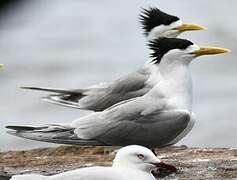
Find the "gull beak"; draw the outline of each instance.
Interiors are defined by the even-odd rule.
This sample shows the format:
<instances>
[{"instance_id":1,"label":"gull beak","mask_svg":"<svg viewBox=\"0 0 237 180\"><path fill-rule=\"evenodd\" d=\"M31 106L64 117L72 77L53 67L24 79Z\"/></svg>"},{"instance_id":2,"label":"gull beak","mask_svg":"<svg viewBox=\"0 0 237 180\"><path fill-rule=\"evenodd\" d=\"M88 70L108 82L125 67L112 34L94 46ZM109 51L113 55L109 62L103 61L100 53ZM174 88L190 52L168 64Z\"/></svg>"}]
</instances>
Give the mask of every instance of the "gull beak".
<instances>
[{"instance_id":1,"label":"gull beak","mask_svg":"<svg viewBox=\"0 0 237 180\"><path fill-rule=\"evenodd\" d=\"M166 162L161 161L161 162L155 164L156 167L160 169L160 168L163 169L167 170L171 172L177 172L177 171L176 167L170 164L164 163Z\"/></svg>"},{"instance_id":2,"label":"gull beak","mask_svg":"<svg viewBox=\"0 0 237 180\"><path fill-rule=\"evenodd\" d=\"M0 68L4 66L3 64L0 64Z\"/></svg>"},{"instance_id":3,"label":"gull beak","mask_svg":"<svg viewBox=\"0 0 237 180\"><path fill-rule=\"evenodd\" d=\"M205 30L206 28L202 26L197 24L187 23L183 23L182 25L175 28L174 29L174 30L178 30L179 32L190 31L201 30Z\"/></svg>"},{"instance_id":4,"label":"gull beak","mask_svg":"<svg viewBox=\"0 0 237 180\"><path fill-rule=\"evenodd\" d=\"M190 53L190 54L194 54L196 56L208 55L212 55L224 53L230 52L230 50L225 48L211 47L201 47L201 48Z\"/></svg>"}]
</instances>

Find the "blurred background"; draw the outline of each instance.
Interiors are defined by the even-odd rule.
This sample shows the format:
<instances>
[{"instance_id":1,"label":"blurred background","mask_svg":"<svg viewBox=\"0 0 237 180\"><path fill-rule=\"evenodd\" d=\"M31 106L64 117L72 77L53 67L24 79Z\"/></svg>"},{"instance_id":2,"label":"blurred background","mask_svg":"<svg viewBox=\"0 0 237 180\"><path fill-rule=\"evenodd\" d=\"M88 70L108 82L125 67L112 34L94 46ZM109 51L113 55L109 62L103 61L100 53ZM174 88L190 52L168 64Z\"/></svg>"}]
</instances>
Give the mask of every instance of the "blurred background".
<instances>
[{"instance_id":1,"label":"blurred background","mask_svg":"<svg viewBox=\"0 0 237 180\"><path fill-rule=\"evenodd\" d=\"M0 74L0 150L28 149L56 145L22 139L6 134L4 126L11 124L25 124L38 125L56 122L68 122L74 119L85 115L90 112L53 105L44 102L39 98L47 94L39 92L19 89L20 86L40 86L76 88L83 87L103 81L111 81L139 68L147 58L146 41L142 34L141 27L137 19L142 7L155 6L166 12L179 16L185 22L198 23L207 27L207 31L185 33L181 36L187 38L200 45L210 45L224 47L231 49L231 53L224 55L205 57L200 58L191 64L194 93L193 110L196 114L197 120L194 129L179 144L183 144L193 147L237 147L237 61L236 57L237 51L237 14L236 10L237 0L222 1L210 0L182 0L178 1L156 0L122 0L118 1L104 0L97 1L93 0L82 1L70 0L59 0L55 1L43 0L28 1L18 0L14 1L1 1L0 28L0 63L5 65Z\"/></svg>"}]
</instances>

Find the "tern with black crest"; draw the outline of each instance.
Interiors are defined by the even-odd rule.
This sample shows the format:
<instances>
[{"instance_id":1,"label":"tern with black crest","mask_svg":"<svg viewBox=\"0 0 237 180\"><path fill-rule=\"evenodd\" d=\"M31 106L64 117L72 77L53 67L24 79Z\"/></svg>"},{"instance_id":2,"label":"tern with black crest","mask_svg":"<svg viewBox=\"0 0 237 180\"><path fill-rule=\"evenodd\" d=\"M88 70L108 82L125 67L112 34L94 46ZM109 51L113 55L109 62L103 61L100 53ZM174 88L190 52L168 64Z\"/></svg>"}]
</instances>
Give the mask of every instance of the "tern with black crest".
<instances>
[{"instance_id":1,"label":"tern with black crest","mask_svg":"<svg viewBox=\"0 0 237 180\"><path fill-rule=\"evenodd\" d=\"M175 143L184 137L189 132L192 127L192 85L191 74L189 66L193 59L205 55L211 55L229 52L226 48L206 47L200 47L188 40L175 38L166 38L162 37L149 41L148 45L151 52L151 59L154 64L159 64L159 82L145 94L141 96L120 102L111 107L100 112L94 112L86 116L76 119L70 123L60 124L56 124L41 126L7 126L10 134L17 136L34 140L57 143L90 145L105 145L122 146L134 144L142 145L150 148L167 146Z\"/></svg>"},{"instance_id":2,"label":"tern with black crest","mask_svg":"<svg viewBox=\"0 0 237 180\"><path fill-rule=\"evenodd\" d=\"M145 94L159 82L159 77L157 74L159 73L158 66L159 63L155 63L149 59L140 69L112 82L108 83L101 83L88 87L81 89L59 89L55 88L35 87L22 87L25 89L39 90L51 92L53 93L42 99L48 102L69 107L97 111L102 111L122 101L127 100L141 96ZM205 29L202 26L194 24L188 23L184 23L176 16L165 13L161 11L157 8L150 8L146 9L143 9L139 17L141 23L144 31L145 36L147 37L148 41L161 37L176 37L180 34L186 31L201 30Z\"/></svg>"}]
</instances>

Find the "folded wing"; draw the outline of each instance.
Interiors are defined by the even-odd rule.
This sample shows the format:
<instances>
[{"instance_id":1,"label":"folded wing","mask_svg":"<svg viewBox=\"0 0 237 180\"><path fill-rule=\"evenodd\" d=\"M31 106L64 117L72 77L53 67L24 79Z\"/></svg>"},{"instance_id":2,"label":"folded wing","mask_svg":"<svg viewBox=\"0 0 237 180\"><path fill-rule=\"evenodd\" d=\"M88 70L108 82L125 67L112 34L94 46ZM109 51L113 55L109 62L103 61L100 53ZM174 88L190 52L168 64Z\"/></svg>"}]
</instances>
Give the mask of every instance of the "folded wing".
<instances>
[{"instance_id":1,"label":"folded wing","mask_svg":"<svg viewBox=\"0 0 237 180\"><path fill-rule=\"evenodd\" d=\"M143 95L150 90L151 87L147 86L146 83L148 76L145 71L140 70L129 75L123 78L117 80L112 83L104 83L96 85L83 89L59 89L55 88L33 87L22 87L25 89L44 91L48 92L52 92L55 94L51 94L43 98L44 101L60 105L74 108L91 110L96 111L102 111L113 105L117 103L131 98L138 97Z\"/></svg>"}]
</instances>

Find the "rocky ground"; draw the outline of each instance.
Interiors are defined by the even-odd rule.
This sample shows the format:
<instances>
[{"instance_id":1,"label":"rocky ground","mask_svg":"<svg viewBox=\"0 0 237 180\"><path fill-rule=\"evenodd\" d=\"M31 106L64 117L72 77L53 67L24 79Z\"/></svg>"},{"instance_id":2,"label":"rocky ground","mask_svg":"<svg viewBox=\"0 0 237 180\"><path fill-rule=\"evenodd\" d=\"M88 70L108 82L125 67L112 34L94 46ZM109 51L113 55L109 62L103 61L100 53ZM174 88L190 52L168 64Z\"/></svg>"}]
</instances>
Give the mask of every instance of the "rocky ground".
<instances>
[{"instance_id":1,"label":"rocky ground","mask_svg":"<svg viewBox=\"0 0 237 180\"><path fill-rule=\"evenodd\" d=\"M52 174L87 166L101 165L105 166L110 165L115 153L112 149L100 147L80 146L62 146L55 148L49 148L37 149L26 151L18 151L0 152L0 175L9 176L14 174L33 173L39 173L47 175ZM216 149L208 148L188 148L184 146L178 147L170 147L157 150L160 158L164 161L174 165L178 168L178 172L170 174L164 172L159 176L166 180L177 179L185 180L188 179L237 179L237 149L214 148Z\"/></svg>"}]
</instances>

